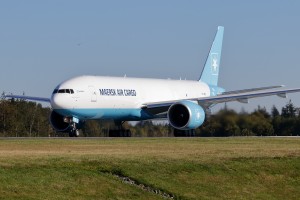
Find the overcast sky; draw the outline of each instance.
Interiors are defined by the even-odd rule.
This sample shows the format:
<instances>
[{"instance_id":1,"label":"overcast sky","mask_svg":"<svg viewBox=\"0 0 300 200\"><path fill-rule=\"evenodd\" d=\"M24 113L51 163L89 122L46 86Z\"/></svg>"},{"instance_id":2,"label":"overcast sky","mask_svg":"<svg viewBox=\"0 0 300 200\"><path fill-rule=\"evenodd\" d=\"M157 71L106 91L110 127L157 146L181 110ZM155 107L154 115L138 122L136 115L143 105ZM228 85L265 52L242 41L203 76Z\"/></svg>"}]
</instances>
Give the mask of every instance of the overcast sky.
<instances>
[{"instance_id":1,"label":"overcast sky","mask_svg":"<svg viewBox=\"0 0 300 200\"><path fill-rule=\"evenodd\" d=\"M203 66L218 25L223 25L225 28L219 85L227 90L232 90L273 85L285 85L291 88L300 87L300 66L299 62L300 44L300 1L295 0L251 1L232 0L194 1L159 0L143 1L138 0L82 1L71 0L31 1L2 0L0 4L0 91L9 92L34 96L49 97L54 89L60 82L77 75L96 75L137 77L166 78L178 79L183 78L195 80L199 78ZM249 105L233 103L227 105L238 110L243 106L247 110L252 110L259 104L268 108L275 104L279 107L285 105L288 100L276 97L253 99ZM289 95L296 106L300 106L300 94Z\"/></svg>"}]
</instances>

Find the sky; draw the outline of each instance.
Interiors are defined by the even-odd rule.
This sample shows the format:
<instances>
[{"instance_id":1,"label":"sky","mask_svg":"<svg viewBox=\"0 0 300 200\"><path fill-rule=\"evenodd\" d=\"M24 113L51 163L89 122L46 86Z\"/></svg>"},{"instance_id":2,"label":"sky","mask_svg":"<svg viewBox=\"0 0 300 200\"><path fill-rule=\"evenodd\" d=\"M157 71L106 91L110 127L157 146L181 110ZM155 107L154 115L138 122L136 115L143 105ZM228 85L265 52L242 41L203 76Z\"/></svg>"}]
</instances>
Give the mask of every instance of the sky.
<instances>
[{"instance_id":1,"label":"sky","mask_svg":"<svg viewBox=\"0 0 300 200\"><path fill-rule=\"evenodd\" d=\"M198 80L218 25L225 26L219 85L228 91L241 89L275 85L284 85L290 88L300 87L299 75L300 71L299 57L300 47L300 11L300 1L296 0L251 1L231 0L225 1L219 0L209 1L191 0L187 1L171 0L153 0L149 1L131 0L124 1L120 0L100 1L96 0L81 1L77 0L53 0L49 1L29 0L25 1L17 0L1 0L0 5L0 90L9 93L45 97L50 97L53 90L59 83L69 78L80 75L93 75L116 76L139 77L181 79ZM288 99L273 97L260 98L251 100L249 104L233 103L228 103L227 106L234 109L251 111L259 105L268 109L274 104L279 108L283 107L291 98L294 105L300 107L300 93L290 94ZM218 109L225 105L221 104L214 109Z\"/></svg>"}]
</instances>

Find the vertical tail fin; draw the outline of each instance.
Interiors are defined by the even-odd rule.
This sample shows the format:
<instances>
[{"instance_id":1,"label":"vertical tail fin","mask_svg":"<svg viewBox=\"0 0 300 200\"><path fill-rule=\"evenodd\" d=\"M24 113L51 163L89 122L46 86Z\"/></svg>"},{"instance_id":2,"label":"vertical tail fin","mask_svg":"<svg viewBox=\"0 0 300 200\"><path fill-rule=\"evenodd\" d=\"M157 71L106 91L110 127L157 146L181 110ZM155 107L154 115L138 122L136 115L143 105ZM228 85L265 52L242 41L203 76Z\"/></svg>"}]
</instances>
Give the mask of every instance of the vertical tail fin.
<instances>
[{"instance_id":1,"label":"vertical tail fin","mask_svg":"<svg viewBox=\"0 0 300 200\"><path fill-rule=\"evenodd\" d=\"M200 77L200 81L202 81L212 86L217 86L218 84L219 69L221 57L222 45L223 39L224 27L220 26L218 26L218 29L214 40L209 53L204 67L202 73Z\"/></svg>"}]
</instances>

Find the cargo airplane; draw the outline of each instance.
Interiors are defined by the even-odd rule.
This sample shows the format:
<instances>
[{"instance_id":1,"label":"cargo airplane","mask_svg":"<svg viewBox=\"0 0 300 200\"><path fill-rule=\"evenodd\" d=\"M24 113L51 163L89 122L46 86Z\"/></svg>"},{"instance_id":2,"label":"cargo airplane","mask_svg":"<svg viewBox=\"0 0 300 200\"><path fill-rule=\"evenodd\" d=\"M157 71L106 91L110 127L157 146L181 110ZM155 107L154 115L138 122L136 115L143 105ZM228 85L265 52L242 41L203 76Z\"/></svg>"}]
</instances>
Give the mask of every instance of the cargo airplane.
<instances>
[{"instance_id":1,"label":"cargo airplane","mask_svg":"<svg viewBox=\"0 0 300 200\"><path fill-rule=\"evenodd\" d=\"M218 103L233 101L247 103L248 99L265 96L276 95L280 97L286 97L287 93L299 92L300 88L292 89L283 89L282 86L275 86L247 89L227 92L222 88L218 86L218 82L224 27L219 26L201 74L199 80L179 80L119 77L89 76L81 76L72 78L63 82L56 87L53 92L51 98L45 98L16 95L4 95L8 98L17 98L35 101L50 102L52 109L50 120L51 124L56 131L61 132L67 132L71 136L78 136L78 131L82 126L86 120L114 120L122 132L122 122L127 121L135 121L167 118L172 127L179 130L189 130L194 129L202 125L211 107Z\"/></svg>"}]
</instances>

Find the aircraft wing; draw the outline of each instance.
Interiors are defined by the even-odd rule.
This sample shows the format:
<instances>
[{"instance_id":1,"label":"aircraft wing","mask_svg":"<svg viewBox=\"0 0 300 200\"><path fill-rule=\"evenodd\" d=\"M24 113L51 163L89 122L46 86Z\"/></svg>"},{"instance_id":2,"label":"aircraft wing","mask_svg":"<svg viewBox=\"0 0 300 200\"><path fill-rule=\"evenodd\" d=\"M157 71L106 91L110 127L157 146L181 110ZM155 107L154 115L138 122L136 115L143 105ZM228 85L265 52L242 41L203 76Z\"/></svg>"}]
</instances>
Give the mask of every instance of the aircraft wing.
<instances>
[{"instance_id":1,"label":"aircraft wing","mask_svg":"<svg viewBox=\"0 0 300 200\"><path fill-rule=\"evenodd\" d=\"M273 89L278 88L284 87L284 85L280 85L278 86L273 86L263 87L255 88L247 89L239 90L231 91L227 91L222 93L223 95L228 94L235 94L240 93L251 92L265 90Z\"/></svg>"},{"instance_id":2,"label":"aircraft wing","mask_svg":"<svg viewBox=\"0 0 300 200\"><path fill-rule=\"evenodd\" d=\"M203 103L208 104L213 104L226 102L233 101L237 101L243 103L248 103L248 100L252 98L253 98L276 95L283 98L286 98L288 93L291 93L300 92L300 88L297 88L293 89L286 89L270 90L266 90L254 91L238 93L228 94L222 94L217 96L207 97L195 99L195 100L199 102L199 104Z\"/></svg>"},{"instance_id":3,"label":"aircraft wing","mask_svg":"<svg viewBox=\"0 0 300 200\"><path fill-rule=\"evenodd\" d=\"M160 102L152 102L144 104L142 108L151 113L152 114L158 114L162 113L167 112L168 108L173 104L181 101L186 100L198 102L198 104L202 106L206 109L215 104L233 101L237 101L243 103L248 103L248 100L252 98L253 98L276 95L283 98L286 98L288 93L291 93L300 92L300 88L290 89L264 89L259 88L255 89L250 89L227 92L223 94L215 96L197 98L189 99L181 99L172 101ZM277 88L281 86L279 86L273 86L270 88Z\"/></svg>"},{"instance_id":4,"label":"aircraft wing","mask_svg":"<svg viewBox=\"0 0 300 200\"><path fill-rule=\"evenodd\" d=\"M10 98L21 99L35 101L46 102L50 103L50 98L36 97L21 95L3 95L4 98Z\"/></svg>"}]
</instances>

